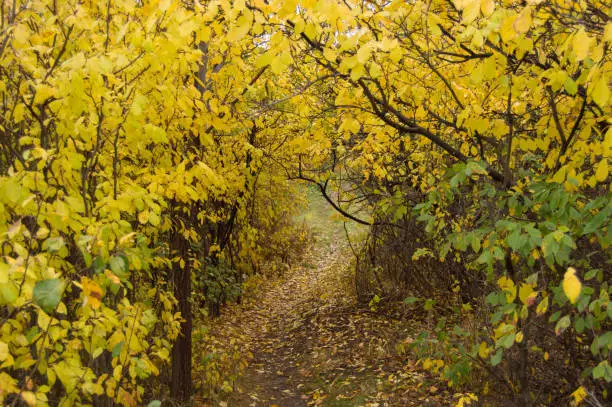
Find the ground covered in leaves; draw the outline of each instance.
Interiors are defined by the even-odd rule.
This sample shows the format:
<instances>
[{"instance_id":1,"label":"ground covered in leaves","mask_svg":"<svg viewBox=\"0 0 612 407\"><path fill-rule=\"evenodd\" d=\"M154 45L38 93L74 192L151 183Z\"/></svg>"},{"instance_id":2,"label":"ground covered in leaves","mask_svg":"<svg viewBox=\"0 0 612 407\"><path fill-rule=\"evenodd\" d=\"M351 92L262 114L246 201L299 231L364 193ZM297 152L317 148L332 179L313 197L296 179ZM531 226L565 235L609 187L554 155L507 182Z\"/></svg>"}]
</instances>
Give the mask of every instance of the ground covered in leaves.
<instances>
[{"instance_id":1,"label":"ground covered in leaves","mask_svg":"<svg viewBox=\"0 0 612 407\"><path fill-rule=\"evenodd\" d=\"M328 210L322 204L314 202L308 221L313 232L312 243L300 261L276 279L262 280L254 295L242 304L226 306L220 318L205 324L195 352L201 356L196 379L199 384L199 394L195 405L244 406L398 406L449 405L450 394L419 368L415 357L405 352L403 345L424 328L410 317L409 312L399 307L380 309L356 303L350 267L352 255L341 221L330 219Z\"/></svg>"}]
</instances>

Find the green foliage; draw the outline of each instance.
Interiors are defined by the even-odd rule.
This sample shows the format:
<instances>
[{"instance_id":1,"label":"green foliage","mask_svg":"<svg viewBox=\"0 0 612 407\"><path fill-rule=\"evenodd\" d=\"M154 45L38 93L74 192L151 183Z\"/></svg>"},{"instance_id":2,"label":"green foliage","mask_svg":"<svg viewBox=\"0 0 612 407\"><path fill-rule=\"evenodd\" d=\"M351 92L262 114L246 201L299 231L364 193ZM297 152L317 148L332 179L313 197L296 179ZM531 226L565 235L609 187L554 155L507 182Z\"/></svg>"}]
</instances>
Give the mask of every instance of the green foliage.
<instances>
[{"instance_id":1,"label":"green foliage","mask_svg":"<svg viewBox=\"0 0 612 407\"><path fill-rule=\"evenodd\" d=\"M376 294L370 301L368 305L369 305L371 311L374 312L377 310L378 305L381 301L381 298Z\"/></svg>"},{"instance_id":2,"label":"green foliage","mask_svg":"<svg viewBox=\"0 0 612 407\"><path fill-rule=\"evenodd\" d=\"M205 269L193 274L193 288L194 294L193 299L201 310L212 316L217 316L222 305L236 301L242 293L242 276L224 260L219 260L215 262L210 259L206 259L201 263Z\"/></svg>"},{"instance_id":3,"label":"green foliage","mask_svg":"<svg viewBox=\"0 0 612 407\"><path fill-rule=\"evenodd\" d=\"M32 295L34 303L42 308L46 313L51 314L60 303L64 288L64 285L60 279L56 278L54 279L49 279L37 281L34 287Z\"/></svg>"}]
</instances>

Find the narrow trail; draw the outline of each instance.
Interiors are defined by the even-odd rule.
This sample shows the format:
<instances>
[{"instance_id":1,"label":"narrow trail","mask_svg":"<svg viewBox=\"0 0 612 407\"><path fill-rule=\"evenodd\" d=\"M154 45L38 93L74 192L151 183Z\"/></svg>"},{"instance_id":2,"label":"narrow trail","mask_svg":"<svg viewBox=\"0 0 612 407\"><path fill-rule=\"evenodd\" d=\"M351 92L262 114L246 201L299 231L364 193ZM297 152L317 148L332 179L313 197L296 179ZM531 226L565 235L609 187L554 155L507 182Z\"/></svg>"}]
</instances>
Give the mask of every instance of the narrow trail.
<instances>
[{"instance_id":1,"label":"narrow trail","mask_svg":"<svg viewBox=\"0 0 612 407\"><path fill-rule=\"evenodd\" d=\"M253 355L236 381L230 384L233 390L219 395L218 399L197 405L290 407L313 406L402 406L441 405L437 401L441 393L415 368L412 360L398 353L397 346L417 331L415 324L399 315L382 314L356 304L350 269L351 252L341 225L330 222L314 226L315 243L309 247L299 264L294 266L283 276L275 280L265 282L257 297L246 304L228 306L215 324L208 340L215 340L218 348L228 348L228 343L237 352Z\"/></svg>"},{"instance_id":2,"label":"narrow trail","mask_svg":"<svg viewBox=\"0 0 612 407\"><path fill-rule=\"evenodd\" d=\"M244 331L252 340L253 359L241 383L245 392L230 399L229 405L241 406L260 405L297 406L307 406L308 396L302 393L311 376L308 364L317 355L313 353L313 345L316 340L312 335L313 331L312 326L323 305L322 300L324 296L322 283L327 276L324 271L334 269L341 257L337 255L340 248L335 243L328 259L337 259L328 265L326 259L320 259L317 264L312 265L308 263L295 268L286 278L273 286L262 296L263 300L259 305L260 309L255 309L244 314Z\"/></svg>"}]
</instances>

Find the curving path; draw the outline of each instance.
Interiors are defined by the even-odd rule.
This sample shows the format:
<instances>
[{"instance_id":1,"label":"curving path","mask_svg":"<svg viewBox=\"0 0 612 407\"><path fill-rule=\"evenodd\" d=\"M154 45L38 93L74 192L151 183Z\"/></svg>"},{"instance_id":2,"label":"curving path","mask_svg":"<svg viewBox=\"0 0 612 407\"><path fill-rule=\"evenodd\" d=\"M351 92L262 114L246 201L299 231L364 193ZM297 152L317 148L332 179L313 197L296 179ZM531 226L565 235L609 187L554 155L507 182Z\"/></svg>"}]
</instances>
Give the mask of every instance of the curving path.
<instances>
[{"instance_id":1,"label":"curving path","mask_svg":"<svg viewBox=\"0 0 612 407\"><path fill-rule=\"evenodd\" d=\"M256 297L246 304L227 306L221 317L213 322L214 329L209 338L220 348L233 344L235 350L252 356L236 381L232 383L233 392L221 392L215 400L195 404L237 407L257 406L280 407L323 406L399 406L444 405L438 401L446 395L428 382L427 378L417 371L412 360L396 348L419 328L400 314L374 312L366 307L359 307L355 304L350 267L351 255L342 224L316 213L318 219L328 219L314 224L315 242L308 248L299 265L293 267L283 276L273 281L266 281Z\"/></svg>"}]
</instances>

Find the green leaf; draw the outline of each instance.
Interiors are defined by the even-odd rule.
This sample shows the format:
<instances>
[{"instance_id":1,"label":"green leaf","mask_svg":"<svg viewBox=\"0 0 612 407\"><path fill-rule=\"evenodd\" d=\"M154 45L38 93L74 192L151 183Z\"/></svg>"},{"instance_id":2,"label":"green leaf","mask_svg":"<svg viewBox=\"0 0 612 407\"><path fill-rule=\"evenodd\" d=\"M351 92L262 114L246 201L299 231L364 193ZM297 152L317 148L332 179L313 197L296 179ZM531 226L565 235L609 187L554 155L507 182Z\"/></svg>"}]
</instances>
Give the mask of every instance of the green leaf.
<instances>
[{"instance_id":1,"label":"green leaf","mask_svg":"<svg viewBox=\"0 0 612 407\"><path fill-rule=\"evenodd\" d=\"M500 345L505 348L508 349L513 346L516 337L516 333L511 333L511 334L504 336L500 341Z\"/></svg>"},{"instance_id":2,"label":"green leaf","mask_svg":"<svg viewBox=\"0 0 612 407\"><path fill-rule=\"evenodd\" d=\"M596 277L601 270L602 269L592 269L585 274L584 279L585 280L587 281L592 279L592 278Z\"/></svg>"},{"instance_id":3,"label":"green leaf","mask_svg":"<svg viewBox=\"0 0 612 407\"><path fill-rule=\"evenodd\" d=\"M27 331L25 335L27 340L29 344L31 344L35 338L36 338L40 331L38 327L39 326L36 326L32 327Z\"/></svg>"},{"instance_id":4,"label":"green leaf","mask_svg":"<svg viewBox=\"0 0 612 407\"><path fill-rule=\"evenodd\" d=\"M523 238L520 227L516 229L508 236L507 241L508 245L515 251L519 251L523 246L527 240Z\"/></svg>"},{"instance_id":5,"label":"green leaf","mask_svg":"<svg viewBox=\"0 0 612 407\"><path fill-rule=\"evenodd\" d=\"M146 406L149 407L161 407L161 401L157 400L153 400Z\"/></svg>"},{"instance_id":6,"label":"green leaf","mask_svg":"<svg viewBox=\"0 0 612 407\"><path fill-rule=\"evenodd\" d=\"M548 264L554 264L554 255L558 252L559 248L559 243L555 240L555 236L554 231L545 236L542 242L542 250L546 260Z\"/></svg>"},{"instance_id":7,"label":"green leaf","mask_svg":"<svg viewBox=\"0 0 612 407\"><path fill-rule=\"evenodd\" d=\"M121 352L125 342L121 341L114 346L112 350L112 357L115 358L119 356Z\"/></svg>"},{"instance_id":8,"label":"green leaf","mask_svg":"<svg viewBox=\"0 0 612 407\"><path fill-rule=\"evenodd\" d=\"M585 321L583 317L578 317L576 321L575 322L575 328L577 333L581 333L585 331L584 330L586 326Z\"/></svg>"},{"instance_id":9,"label":"green leaf","mask_svg":"<svg viewBox=\"0 0 612 407\"><path fill-rule=\"evenodd\" d=\"M55 309L60 302L63 291L64 285L60 279L55 278L53 279L48 279L36 282L33 292L33 299L34 303L42 308L45 312L50 313Z\"/></svg>"},{"instance_id":10,"label":"green leaf","mask_svg":"<svg viewBox=\"0 0 612 407\"><path fill-rule=\"evenodd\" d=\"M501 303L505 298L505 294L495 291L497 292L492 292L487 295L486 299L486 303L492 305L497 305Z\"/></svg>"},{"instance_id":11,"label":"green leaf","mask_svg":"<svg viewBox=\"0 0 612 407\"><path fill-rule=\"evenodd\" d=\"M110 267L113 272L120 277L126 277L128 272L128 258L124 255L120 255L116 256L113 256L110 261Z\"/></svg>"},{"instance_id":12,"label":"green leaf","mask_svg":"<svg viewBox=\"0 0 612 407\"><path fill-rule=\"evenodd\" d=\"M600 362L598 366L594 368L592 373L594 379L600 379L602 378L608 382L612 381L612 368L609 364L607 360L605 361Z\"/></svg>"},{"instance_id":13,"label":"green leaf","mask_svg":"<svg viewBox=\"0 0 612 407\"><path fill-rule=\"evenodd\" d=\"M501 362L503 354L503 350L501 349L499 349L491 358L491 364L492 366L496 366Z\"/></svg>"},{"instance_id":14,"label":"green leaf","mask_svg":"<svg viewBox=\"0 0 612 407\"><path fill-rule=\"evenodd\" d=\"M564 83L565 90L566 90L568 94L573 95L575 95L578 89L576 83L571 77L567 77L567 78Z\"/></svg>"},{"instance_id":15,"label":"green leaf","mask_svg":"<svg viewBox=\"0 0 612 407\"><path fill-rule=\"evenodd\" d=\"M596 338L595 341L597 345L597 349L602 351L604 353L602 354L607 354L610 349L612 349L612 331L609 331L604 334Z\"/></svg>"},{"instance_id":16,"label":"green leaf","mask_svg":"<svg viewBox=\"0 0 612 407\"><path fill-rule=\"evenodd\" d=\"M409 305L413 304L419 301L419 298L410 296L404 299L404 304Z\"/></svg>"},{"instance_id":17,"label":"green leaf","mask_svg":"<svg viewBox=\"0 0 612 407\"><path fill-rule=\"evenodd\" d=\"M557 323L555 327L555 332L558 336L559 335L563 332L570 326L571 322L570 315L565 315L567 316L562 317Z\"/></svg>"},{"instance_id":18,"label":"green leaf","mask_svg":"<svg viewBox=\"0 0 612 407\"><path fill-rule=\"evenodd\" d=\"M95 257L92 264L92 268L94 272L94 273L98 274L102 272L106 269L107 265L105 261L99 256Z\"/></svg>"},{"instance_id":19,"label":"green leaf","mask_svg":"<svg viewBox=\"0 0 612 407\"><path fill-rule=\"evenodd\" d=\"M48 238L43 244L42 249L51 253L57 252L66 245L62 237L54 237L52 238Z\"/></svg>"},{"instance_id":20,"label":"green leaf","mask_svg":"<svg viewBox=\"0 0 612 407\"><path fill-rule=\"evenodd\" d=\"M472 248L475 253L477 253L480 251L481 247L481 243L480 238L474 235L471 240L470 243Z\"/></svg>"},{"instance_id":21,"label":"green leaf","mask_svg":"<svg viewBox=\"0 0 612 407\"><path fill-rule=\"evenodd\" d=\"M480 255L476 261L477 263L482 264L492 264L493 260L493 253L489 250L484 250L481 255Z\"/></svg>"},{"instance_id":22,"label":"green leaf","mask_svg":"<svg viewBox=\"0 0 612 407\"><path fill-rule=\"evenodd\" d=\"M584 223L584 227L582 231L582 235L585 235L593 233L601 229L602 226L607 219L607 214L605 211L601 211L593 217L585 224Z\"/></svg>"}]
</instances>

